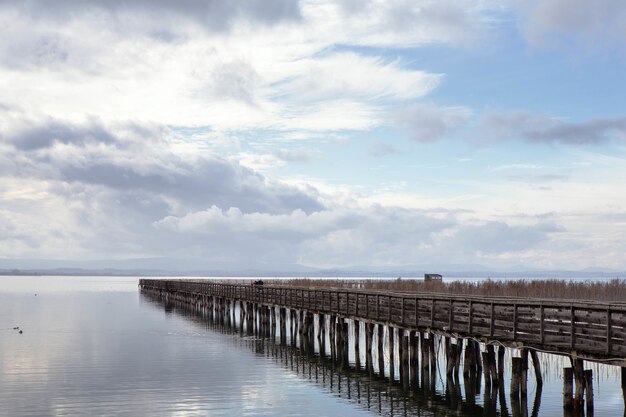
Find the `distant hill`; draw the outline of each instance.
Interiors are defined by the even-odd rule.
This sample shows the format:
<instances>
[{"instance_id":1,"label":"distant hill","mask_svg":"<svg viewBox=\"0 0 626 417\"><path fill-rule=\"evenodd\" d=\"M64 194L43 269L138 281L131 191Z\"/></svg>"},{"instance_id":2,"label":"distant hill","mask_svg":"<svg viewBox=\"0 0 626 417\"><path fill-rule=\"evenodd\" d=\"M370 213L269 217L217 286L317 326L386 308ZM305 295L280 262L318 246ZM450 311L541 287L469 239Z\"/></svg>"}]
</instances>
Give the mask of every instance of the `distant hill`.
<instances>
[{"instance_id":1,"label":"distant hill","mask_svg":"<svg viewBox=\"0 0 626 417\"><path fill-rule=\"evenodd\" d=\"M480 265L405 265L393 267L363 266L344 268L318 269L300 265L270 265L250 263L244 266L225 262L213 263L202 260L159 258L79 261L69 260L21 259L0 259L0 275L82 275L105 276L178 276L211 277L343 277L403 278L423 277L424 273L439 273L446 277L540 278L600 278L626 277L626 272L601 268L588 268L580 271L528 269L520 266L513 270L493 270Z\"/></svg>"}]
</instances>

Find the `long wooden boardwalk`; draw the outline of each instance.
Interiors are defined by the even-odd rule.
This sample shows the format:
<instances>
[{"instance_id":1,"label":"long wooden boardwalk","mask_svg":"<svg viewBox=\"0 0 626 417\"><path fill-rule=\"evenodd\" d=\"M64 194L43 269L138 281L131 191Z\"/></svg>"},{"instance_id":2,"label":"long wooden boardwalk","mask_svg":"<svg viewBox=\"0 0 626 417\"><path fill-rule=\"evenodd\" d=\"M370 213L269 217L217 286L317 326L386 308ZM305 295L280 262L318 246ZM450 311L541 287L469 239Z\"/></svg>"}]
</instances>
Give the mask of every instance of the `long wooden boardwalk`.
<instances>
[{"instance_id":1,"label":"long wooden boardwalk","mask_svg":"<svg viewBox=\"0 0 626 417\"><path fill-rule=\"evenodd\" d=\"M345 400L353 403L359 407L388 417L401 416L441 417L446 416L496 416L499 410L501 416L509 415L509 405L514 411L517 406L521 411L516 415L539 416L542 392L541 387L535 390L533 402L516 404L507 400L504 384L500 384L496 390L490 390L489 383L484 387L482 404L476 402L477 395L481 394L482 385L481 374L475 375L473 379L465 378L462 384L451 378L446 378L445 385L439 392L436 388L436 382L430 373L422 373L419 385L408 391L397 385L389 385L389 381L379 375L371 369L352 367L340 367L330 356L295 346L295 340L279 344L275 337L265 335L261 332L257 337L245 337L253 336L252 329L239 330L236 322L222 323L205 308L182 302L164 302L163 305L167 312L177 311L203 327L207 327L218 333L241 336L241 345L246 346L259 355L273 359L276 364ZM164 301L163 297L156 295L149 295L153 301Z\"/></svg>"},{"instance_id":2,"label":"long wooden boardwalk","mask_svg":"<svg viewBox=\"0 0 626 417\"><path fill-rule=\"evenodd\" d=\"M224 298L263 305L306 310L317 314L334 315L369 322L381 323L401 329L412 330L421 329L446 333L452 336L477 338L486 342L495 341L513 347L533 347L545 351L566 353L591 360L610 361L617 365L626 366L626 304L500 297L483 297L429 293L421 294L409 294L364 290L323 289L242 285L196 281L141 279L140 286L166 292L188 294L199 298L207 296Z\"/></svg>"},{"instance_id":3,"label":"long wooden boardwalk","mask_svg":"<svg viewBox=\"0 0 626 417\"><path fill-rule=\"evenodd\" d=\"M566 355L571 358L572 367L564 369L564 407L580 409L586 397L588 406L593 407L592 380L591 370L585 370L583 360L603 362L622 367L622 386L626 396L626 304L501 297L483 297L428 293L402 293L354 289L312 288L235 284L206 280L164 280L142 279L139 284L142 290L169 299L203 307L235 322L235 310L239 311L239 323L250 328L280 329L281 338L287 334L286 323L290 322L292 338L298 335L304 345L314 338L317 323L317 337L323 341L327 333L330 341L331 355L346 363L350 346L348 333L354 332L352 343L356 360L360 357L360 332L364 331L366 367L372 367L373 337L376 329L378 368L384 374L385 365L390 380L395 380L395 369L399 369L401 384L409 386L409 379L416 377L419 361L423 371L436 369L434 334L445 342L446 376L458 375L463 355L463 374L484 371L485 378L498 383L503 374L505 347L517 349L512 361L511 393L522 397L526 395L526 374L530 357L533 363L537 384L543 383L536 351ZM382 343L387 338L386 350ZM574 393L572 380L577 387Z\"/></svg>"}]
</instances>

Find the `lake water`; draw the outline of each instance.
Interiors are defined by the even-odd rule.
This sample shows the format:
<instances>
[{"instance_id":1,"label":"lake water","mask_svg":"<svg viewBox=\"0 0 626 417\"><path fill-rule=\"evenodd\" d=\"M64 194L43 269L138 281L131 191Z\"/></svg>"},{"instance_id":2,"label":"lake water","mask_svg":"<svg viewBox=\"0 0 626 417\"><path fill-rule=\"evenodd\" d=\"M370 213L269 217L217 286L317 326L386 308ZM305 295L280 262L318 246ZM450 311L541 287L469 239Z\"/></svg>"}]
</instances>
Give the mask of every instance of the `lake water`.
<instances>
[{"instance_id":1,"label":"lake water","mask_svg":"<svg viewBox=\"0 0 626 417\"><path fill-rule=\"evenodd\" d=\"M355 416L388 415L499 415L502 409L484 389L468 399L463 389L446 389L445 375L437 378L432 391L403 391L398 385L353 369L339 369L333 362L291 346L282 346L274 340L250 336L214 323L206 316L177 305L168 305L139 293L136 278L104 277L0 277L0 416L105 416L110 415L205 416ZM563 416L560 371L567 363L560 357L541 355L545 376L541 396L537 397L531 371L528 410L542 416ZM595 416L624 415L624 405L617 368L587 363L595 374Z\"/></svg>"}]
</instances>

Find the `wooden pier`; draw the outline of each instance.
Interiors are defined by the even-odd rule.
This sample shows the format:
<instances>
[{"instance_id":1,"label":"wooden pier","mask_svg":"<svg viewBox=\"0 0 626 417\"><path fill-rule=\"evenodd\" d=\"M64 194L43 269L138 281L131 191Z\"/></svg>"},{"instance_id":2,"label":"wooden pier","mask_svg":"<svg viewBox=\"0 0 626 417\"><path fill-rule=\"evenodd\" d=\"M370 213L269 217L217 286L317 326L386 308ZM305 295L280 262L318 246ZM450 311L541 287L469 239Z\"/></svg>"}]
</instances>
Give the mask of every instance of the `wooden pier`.
<instances>
[{"instance_id":1,"label":"wooden pier","mask_svg":"<svg viewBox=\"0 0 626 417\"><path fill-rule=\"evenodd\" d=\"M543 383L536 351L566 355L571 358L572 367L564 370L564 409L578 415L586 398L587 414L593 414L592 371L583 369L583 360L601 362L626 367L626 304L499 297L480 297L427 293L411 294L382 291L309 288L234 284L205 280L162 280L142 279L139 284L142 290L165 299L207 309L223 322L236 323L252 331L262 331L285 338L290 334L290 340L299 340L301 346L314 345L316 336L318 349L330 348L329 356L346 365L350 354L358 362L364 350L365 367L407 388L418 385L417 377L434 372L437 366L435 339L442 341L446 360L446 376L457 382L462 358L464 376L483 373L486 381L492 382L495 393L503 383L505 347L516 349L511 365L511 404L513 411L526 401L529 357L532 361L538 387ZM576 385L575 393L572 387L572 378ZM378 361L374 364L374 348Z\"/></svg>"}]
</instances>

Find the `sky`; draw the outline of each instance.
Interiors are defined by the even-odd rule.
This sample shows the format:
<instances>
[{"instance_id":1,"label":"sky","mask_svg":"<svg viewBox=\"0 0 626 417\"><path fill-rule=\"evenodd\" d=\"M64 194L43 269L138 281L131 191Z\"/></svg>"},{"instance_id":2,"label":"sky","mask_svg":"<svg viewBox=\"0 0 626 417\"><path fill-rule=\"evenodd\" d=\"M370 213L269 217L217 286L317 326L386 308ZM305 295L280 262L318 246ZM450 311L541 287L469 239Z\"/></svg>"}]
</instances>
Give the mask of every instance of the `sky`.
<instances>
[{"instance_id":1,"label":"sky","mask_svg":"<svg viewBox=\"0 0 626 417\"><path fill-rule=\"evenodd\" d=\"M207 267L289 269L296 265L317 268L487 267L498 271L525 268L581 270L588 268L626 271L626 3L621 0L389 0L179 0L79 0L0 2L0 260L44 259L62 261L162 259Z\"/></svg>"}]
</instances>

